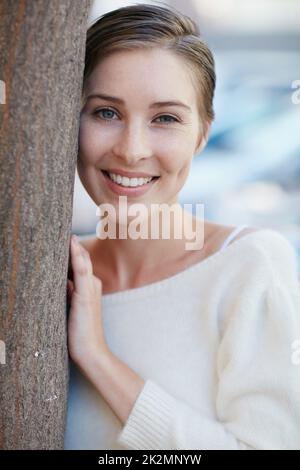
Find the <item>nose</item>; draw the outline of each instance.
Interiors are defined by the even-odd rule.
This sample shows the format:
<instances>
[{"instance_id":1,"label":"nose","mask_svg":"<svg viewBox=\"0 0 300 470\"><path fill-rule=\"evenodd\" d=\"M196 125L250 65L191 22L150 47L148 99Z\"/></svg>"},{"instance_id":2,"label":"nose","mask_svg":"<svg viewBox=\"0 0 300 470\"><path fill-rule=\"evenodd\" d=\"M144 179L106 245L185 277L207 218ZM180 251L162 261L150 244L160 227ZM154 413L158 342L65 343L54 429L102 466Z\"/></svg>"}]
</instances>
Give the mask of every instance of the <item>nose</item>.
<instances>
[{"instance_id":1,"label":"nose","mask_svg":"<svg viewBox=\"0 0 300 470\"><path fill-rule=\"evenodd\" d=\"M125 126L113 148L114 155L129 166L133 168L137 167L137 161L148 158L152 156L152 152L147 134L147 131L142 124L129 124Z\"/></svg>"}]
</instances>

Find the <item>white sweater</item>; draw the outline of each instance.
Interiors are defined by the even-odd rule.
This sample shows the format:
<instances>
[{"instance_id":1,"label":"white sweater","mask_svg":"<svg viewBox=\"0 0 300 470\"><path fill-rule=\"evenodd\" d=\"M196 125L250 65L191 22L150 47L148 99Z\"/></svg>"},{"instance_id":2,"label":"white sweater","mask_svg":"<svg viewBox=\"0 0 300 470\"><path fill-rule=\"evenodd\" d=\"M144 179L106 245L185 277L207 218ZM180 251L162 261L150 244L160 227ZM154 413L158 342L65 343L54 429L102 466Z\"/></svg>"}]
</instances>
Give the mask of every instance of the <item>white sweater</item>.
<instances>
[{"instance_id":1,"label":"white sweater","mask_svg":"<svg viewBox=\"0 0 300 470\"><path fill-rule=\"evenodd\" d=\"M246 235L205 259L170 277L141 287L104 295L102 301L102 312L105 335L110 350L143 378L145 383L125 424L120 421L102 397L71 362L71 369L65 444L65 449L189 449L300 449L300 366L295 359L294 340L300 340L300 287L296 252L288 240L275 230L263 229Z\"/></svg>"}]
</instances>

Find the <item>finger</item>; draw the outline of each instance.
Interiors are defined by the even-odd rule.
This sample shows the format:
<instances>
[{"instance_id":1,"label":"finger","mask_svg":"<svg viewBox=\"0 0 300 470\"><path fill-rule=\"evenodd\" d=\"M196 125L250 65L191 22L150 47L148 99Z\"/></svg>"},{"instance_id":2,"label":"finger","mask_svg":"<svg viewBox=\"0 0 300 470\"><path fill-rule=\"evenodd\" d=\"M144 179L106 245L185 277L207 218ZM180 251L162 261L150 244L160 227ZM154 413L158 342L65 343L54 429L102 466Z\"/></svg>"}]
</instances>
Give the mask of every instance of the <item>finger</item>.
<instances>
[{"instance_id":1,"label":"finger","mask_svg":"<svg viewBox=\"0 0 300 470\"><path fill-rule=\"evenodd\" d=\"M88 274L89 274L86 258L83 253L83 252L78 241L77 243L75 239L72 235L71 242L71 254L73 271L74 289L78 294L82 294L86 293L90 282Z\"/></svg>"},{"instance_id":2,"label":"finger","mask_svg":"<svg viewBox=\"0 0 300 470\"><path fill-rule=\"evenodd\" d=\"M88 274L91 275L93 274L93 268L89 252L85 249L83 245L75 238L75 240L77 240L79 246L80 252L83 257L86 264L87 270L88 270Z\"/></svg>"},{"instance_id":3,"label":"finger","mask_svg":"<svg viewBox=\"0 0 300 470\"><path fill-rule=\"evenodd\" d=\"M94 290L98 291L100 288L100 292L102 288L102 281L93 274L93 266L89 252L80 244L80 248L83 255L84 255L89 276L91 281L91 285L93 286Z\"/></svg>"},{"instance_id":4,"label":"finger","mask_svg":"<svg viewBox=\"0 0 300 470\"><path fill-rule=\"evenodd\" d=\"M91 275L93 274L93 268L89 252L81 245L80 246L81 252L83 255L85 259L86 265L88 270L88 274Z\"/></svg>"}]
</instances>

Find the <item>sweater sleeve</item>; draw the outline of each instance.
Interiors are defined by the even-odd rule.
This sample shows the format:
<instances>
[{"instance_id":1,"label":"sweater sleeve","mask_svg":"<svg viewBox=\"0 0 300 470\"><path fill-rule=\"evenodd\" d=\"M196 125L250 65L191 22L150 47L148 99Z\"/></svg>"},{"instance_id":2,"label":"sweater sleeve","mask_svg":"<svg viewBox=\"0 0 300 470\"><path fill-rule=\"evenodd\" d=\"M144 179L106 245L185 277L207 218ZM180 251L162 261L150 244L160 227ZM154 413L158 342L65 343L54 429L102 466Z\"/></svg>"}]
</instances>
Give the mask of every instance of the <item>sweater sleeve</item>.
<instances>
[{"instance_id":1,"label":"sweater sleeve","mask_svg":"<svg viewBox=\"0 0 300 470\"><path fill-rule=\"evenodd\" d=\"M291 272L288 272L288 261L283 270L276 270L268 287L257 289L257 295L238 295L225 320L225 325L219 341L216 360L217 388L215 399L215 419L210 419L189 404L175 397L154 380L148 379L137 399L126 422L117 438L119 443L129 449L195 450L202 449L267 449L271 450L300 449L300 366L293 361L293 343L300 338L300 284L295 275L295 257L290 264ZM285 277L282 273L288 273Z\"/></svg>"}]
</instances>

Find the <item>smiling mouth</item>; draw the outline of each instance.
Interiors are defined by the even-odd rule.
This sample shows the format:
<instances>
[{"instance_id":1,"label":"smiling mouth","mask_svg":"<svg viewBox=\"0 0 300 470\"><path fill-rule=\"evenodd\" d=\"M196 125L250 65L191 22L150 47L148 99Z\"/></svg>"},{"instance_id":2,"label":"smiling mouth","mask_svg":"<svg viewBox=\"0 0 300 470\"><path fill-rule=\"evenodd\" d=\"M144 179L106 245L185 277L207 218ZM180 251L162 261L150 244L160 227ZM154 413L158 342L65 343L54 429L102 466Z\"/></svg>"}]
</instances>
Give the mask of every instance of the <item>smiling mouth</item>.
<instances>
[{"instance_id":1,"label":"smiling mouth","mask_svg":"<svg viewBox=\"0 0 300 470\"><path fill-rule=\"evenodd\" d=\"M128 188L140 188L141 186L145 186L152 183L159 178L159 176L155 176L151 178L151 180L142 184L132 186L129 184L125 185L117 182L116 180L112 179L107 171L103 170L100 171L104 174L104 176L108 179L121 187ZM128 178L131 179L140 179L138 178Z\"/></svg>"}]
</instances>

